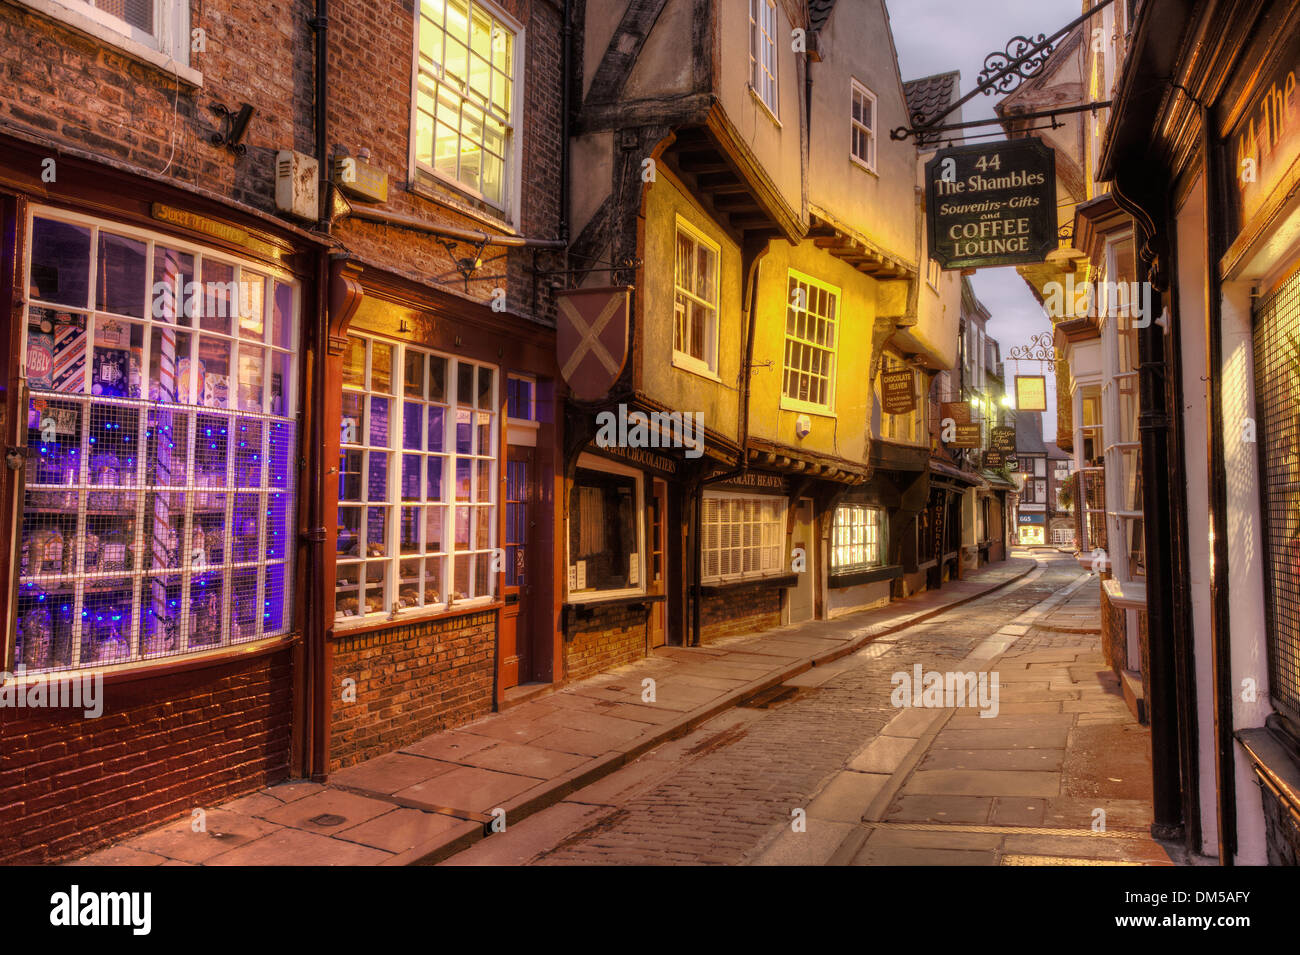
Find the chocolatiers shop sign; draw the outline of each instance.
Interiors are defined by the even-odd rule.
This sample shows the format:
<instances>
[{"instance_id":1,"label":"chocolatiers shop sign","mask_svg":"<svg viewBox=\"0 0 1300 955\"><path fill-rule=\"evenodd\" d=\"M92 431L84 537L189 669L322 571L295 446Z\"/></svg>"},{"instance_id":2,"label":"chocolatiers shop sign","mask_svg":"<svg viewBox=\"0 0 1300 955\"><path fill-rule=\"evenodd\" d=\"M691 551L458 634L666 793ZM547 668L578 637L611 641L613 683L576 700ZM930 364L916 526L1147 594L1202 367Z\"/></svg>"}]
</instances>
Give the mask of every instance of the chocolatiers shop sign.
<instances>
[{"instance_id":1,"label":"chocolatiers shop sign","mask_svg":"<svg viewBox=\"0 0 1300 955\"><path fill-rule=\"evenodd\" d=\"M1041 261L1058 246L1057 202L1054 151L1035 136L998 143L969 145L941 150L926 165L926 218L931 255L946 270L1014 265Z\"/></svg>"},{"instance_id":2,"label":"chocolatiers shop sign","mask_svg":"<svg viewBox=\"0 0 1300 955\"><path fill-rule=\"evenodd\" d=\"M916 409L916 397L914 385L914 375L911 369L882 372L880 376L882 409L886 414L897 415L909 414Z\"/></svg>"}]
</instances>

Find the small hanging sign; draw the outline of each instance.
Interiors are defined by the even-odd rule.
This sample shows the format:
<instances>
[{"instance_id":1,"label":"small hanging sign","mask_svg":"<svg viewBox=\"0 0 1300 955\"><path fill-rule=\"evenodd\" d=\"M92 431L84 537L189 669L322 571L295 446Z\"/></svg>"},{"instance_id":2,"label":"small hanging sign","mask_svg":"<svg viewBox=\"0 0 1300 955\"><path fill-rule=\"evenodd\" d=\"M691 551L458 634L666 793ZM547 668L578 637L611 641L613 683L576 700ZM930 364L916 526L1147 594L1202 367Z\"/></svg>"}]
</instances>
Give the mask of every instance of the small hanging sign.
<instances>
[{"instance_id":1,"label":"small hanging sign","mask_svg":"<svg viewBox=\"0 0 1300 955\"><path fill-rule=\"evenodd\" d=\"M1018 411L1039 412L1047 411L1046 386L1046 377L1042 375L1016 375L1015 384L1017 407Z\"/></svg>"},{"instance_id":2,"label":"small hanging sign","mask_svg":"<svg viewBox=\"0 0 1300 955\"><path fill-rule=\"evenodd\" d=\"M914 385L915 375L909 368L904 370L886 371L881 373L881 397L882 411L891 415L909 414L916 409L916 397Z\"/></svg>"}]
</instances>

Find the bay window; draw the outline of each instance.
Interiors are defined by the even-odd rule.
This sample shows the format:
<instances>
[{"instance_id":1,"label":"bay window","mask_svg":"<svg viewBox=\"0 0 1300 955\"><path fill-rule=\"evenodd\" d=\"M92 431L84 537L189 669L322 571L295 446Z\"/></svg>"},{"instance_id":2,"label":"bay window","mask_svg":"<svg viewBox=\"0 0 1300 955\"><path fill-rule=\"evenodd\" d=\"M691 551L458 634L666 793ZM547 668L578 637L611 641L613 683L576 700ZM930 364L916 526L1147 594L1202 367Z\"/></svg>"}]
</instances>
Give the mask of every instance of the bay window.
<instances>
[{"instance_id":1,"label":"bay window","mask_svg":"<svg viewBox=\"0 0 1300 955\"><path fill-rule=\"evenodd\" d=\"M571 598L580 595L584 597L612 596L644 591L644 580L641 572L644 543L643 512L643 479L640 472L584 454L579 460L569 497L568 520L568 592Z\"/></svg>"},{"instance_id":2,"label":"bay window","mask_svg":"<svg viewBox=\"0 0 1300 955\"><path fill-rule=\"evenodd\" d=\"M786 500L780 497L716 492L706 492L702 503L701 554L703 565L702 579L706 582L718 582L779 574L784 571L783 555L785 540Z\"/></svg>"},{"instance_id":3,"label":"bay window","mask_svg":"<svg viewBox=\"0 0 1300 955\"><path fill-rule=\"evenodd\" d=\"M835 510L832 528L831 555L831 573L873 568L883 565L882 533L883 513L881 509L855 504L841 504Z\"/></svg>"},{"instance_id":4,"label":"bay window","mask_svg":"<svg viewBox=\"0 0 1300 955\"><path fill-rule=\"evenodd\" d=\"M344 360L340 454L336 588L336 618L383 617L418 608L448 609L463 601L484 602L495 593L495 577L503 562L495 559L497 487L497 375L493 367L377 338L350 336Z\"/></svg>"},{"instance_id":5,"label":"bay window","mask_svg":"<svg viewBox=\"0 0 1300 955\"><path fill-rule=\"evenodd\" d=\"M280 635L289 631L297 475L296 376L298 288L286 275L166 236L60 212L37 210L31 219L24 348L27 395L27 455L18 576L15 662L31 671L138 663Z\"/></svg>"}]
</instances>

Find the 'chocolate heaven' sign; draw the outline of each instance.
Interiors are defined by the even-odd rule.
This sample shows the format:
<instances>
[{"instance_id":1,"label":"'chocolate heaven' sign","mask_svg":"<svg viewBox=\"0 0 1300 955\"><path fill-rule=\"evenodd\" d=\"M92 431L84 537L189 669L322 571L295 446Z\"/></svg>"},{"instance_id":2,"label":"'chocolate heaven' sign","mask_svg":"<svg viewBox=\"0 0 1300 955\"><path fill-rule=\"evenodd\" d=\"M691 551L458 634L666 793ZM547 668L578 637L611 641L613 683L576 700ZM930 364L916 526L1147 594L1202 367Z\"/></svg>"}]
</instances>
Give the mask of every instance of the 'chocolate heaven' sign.
<instances>
[{"instance_id":1,"label":"'chocolate heaven' sign","mask_svg":"<svg viewBox=\"0 0 1300 955\"><path fill-rule=\"evenodd\" d=\"M969 145L941 150L926 165L926 213L930 254L945 270L1016 265L1041 261L1058 246L1057 202L1054 151L1035 136L998 143Z\"/></svg>"}]
</instances>

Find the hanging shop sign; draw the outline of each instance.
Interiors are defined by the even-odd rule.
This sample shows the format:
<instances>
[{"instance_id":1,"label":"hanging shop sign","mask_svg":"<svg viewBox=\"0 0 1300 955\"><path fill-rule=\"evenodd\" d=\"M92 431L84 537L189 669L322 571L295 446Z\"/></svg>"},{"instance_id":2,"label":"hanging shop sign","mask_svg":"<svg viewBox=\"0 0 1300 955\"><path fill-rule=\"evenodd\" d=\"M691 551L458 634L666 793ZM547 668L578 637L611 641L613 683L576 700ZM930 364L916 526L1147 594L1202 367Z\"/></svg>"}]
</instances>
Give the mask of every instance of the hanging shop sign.
<instances>
[{"instance_id":1,"label":"hanging shop sign","mask_svg":"<svg viewBox=\"0 0 1300 955\"><path fill-rule=\"evenodd\" d=\"M557 356L562 375L575 397L581 400L594 400L604 397L618 378L627 360L631 286L560 290L555 293L557 305Z\"/></svg>"},{"instance_id":2,"label":"hanging shop sign","mask_svg":"<svg viewBox=\"0 0 1300 955\"><path fill-rule=\"evenodd\" d=\"M971 408L969 402L943 402L941 406L941 422L951 418L955 424L960 425L970 424L972 420Z\"/></svg>"},{"instance_id":3,"label":"hanging shop sign","mask_svg":"<svg viewBox=\"0 0 1300 955\"><path fill-rule=\"evenodd\" d=\"M1042 375L1016 375L1015 384L1017 410L1031 412L1042 412L1047 410L1046 377Z\"/></svg>"},{"instance_id":4,"label":"hanging shop sign","mask_svg":"<svg viewBox=\"0 0 1300 955\"><path fill-rule=\"evenodd\" d=\"M1015 473L1019 471L1019 459L1014 455L1006 455L1006 471Z\"/></svg>"},{"instance_id":5,"label":"hanging shop sign","mask_svg":"<svg viewBox=\"0 0 1300 955\"><path fill-rule=\"evenodd\" d=\"M1013 455L1016 451L1016 426L998 426L991 429L991 434L990 447L1006 455Z\"/></svg>"},{"instance_id":6,"label":"hanging shop sign","mask_svg":"<svg viewBox=\"0 0 1300 955\"><path fill-rule=\"evenodd\" d=\"M1003 451L995 449L990 449L984 453L984 466L986 469L995 470L1003 468L1006 463L1006 457Z\"/></svg>"},{"instance_id":7,"label":"hanging shop sign","mask_svg":"<svg viewBox=\"0 0 1300 955\"><path fill-rule=\"evenodd\" d=\"M956 424L953 440L944 442L948 447L954 449L979 449L982 445L982 426L977 423L974 424Z\"/></svg>"},{"instance_id":8,"label":"hanging shop sign","mask_svg":"<svg viewBox=\"0 0 1300 955\"><path fill-rule=\"evenodd\" d=\"M1045 261L1046 255L1058 247L1057 201L1054 151L1034 136L997 143L969 145L941 150L926 165L926 215L930 254L946 270L1006 266Z\"/></svg>"},{"instance_id":9,"label":"hanging shop sign","mask_svg":"<svg viewBox=\"0 0 1300 955\"><path fill-rule=\"evenodd\" d=\"M909 414L916 409L915 376L911 369L887 371L881 373L881 402L883 411L888 414L895 415Z\"/></svg>"}]
</instances>

